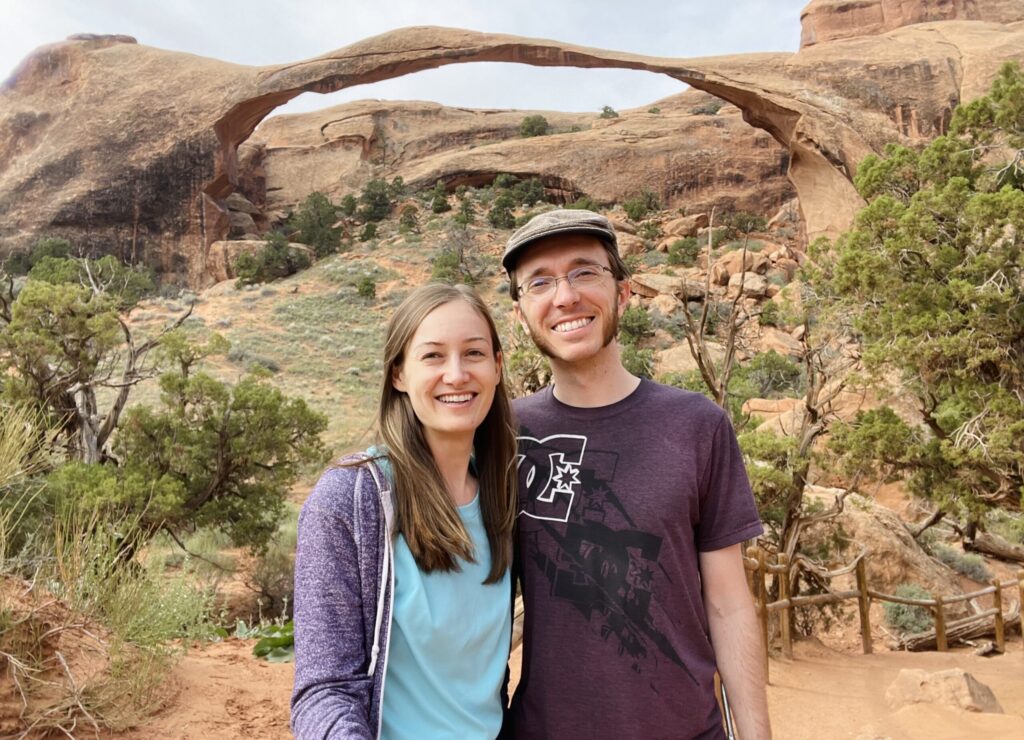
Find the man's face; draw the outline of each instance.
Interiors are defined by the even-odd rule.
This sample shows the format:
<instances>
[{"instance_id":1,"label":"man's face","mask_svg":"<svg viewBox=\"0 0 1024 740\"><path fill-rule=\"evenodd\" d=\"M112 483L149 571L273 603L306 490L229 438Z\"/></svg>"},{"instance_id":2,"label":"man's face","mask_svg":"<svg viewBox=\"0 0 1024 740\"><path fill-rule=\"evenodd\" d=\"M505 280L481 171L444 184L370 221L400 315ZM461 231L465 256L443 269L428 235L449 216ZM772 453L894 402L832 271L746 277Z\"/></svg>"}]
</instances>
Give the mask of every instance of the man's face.
<instances>
[{"instance_id":1,"label":"man's face","mask_svg":"<svg viewBox=\"0 0 1024 740\"><path fill-rule=\"evenodd\" d=\"M560 279L549 293L539 296L523 293L515 304L515 315L542 353L551 358L568 363L591 360L608 347L616 337L619 319L626 306L629 296L628 282L617 282L611 273L602 271L603 278L586 286L573 286L565 279ZM598 238L584 234L566 234L543 239L528 248L515 267L517 281L521 289L528 285L531 279L540 276L563 277L571 270L588 265L609 267L608 254Z\"/></svg>"}]
</instances>

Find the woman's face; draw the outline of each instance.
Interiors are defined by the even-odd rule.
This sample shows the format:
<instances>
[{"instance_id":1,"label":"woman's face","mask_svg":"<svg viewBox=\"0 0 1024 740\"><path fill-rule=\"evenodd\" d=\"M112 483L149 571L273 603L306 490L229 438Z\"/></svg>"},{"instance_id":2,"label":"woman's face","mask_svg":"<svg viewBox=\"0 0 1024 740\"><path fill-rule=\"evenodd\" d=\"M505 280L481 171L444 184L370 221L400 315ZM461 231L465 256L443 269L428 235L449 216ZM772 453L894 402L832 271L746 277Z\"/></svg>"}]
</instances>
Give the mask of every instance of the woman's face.
<instances>
[{"instance_id":1,"label":"woman's face","mask_svg":"<svg viewBox=\"0 0 1024 740\"><path fill-rule=\"evenodd\" d=\"M437 307L423 319L405 349L403 364L396 369L392 378L393 387L408 395L415 413L422 425L427 439L467 435L471 438L488 413L501 377L501 355L495 351L487 321L471 306L462 300L455 300Z\"/></svg>"}]
</instances>

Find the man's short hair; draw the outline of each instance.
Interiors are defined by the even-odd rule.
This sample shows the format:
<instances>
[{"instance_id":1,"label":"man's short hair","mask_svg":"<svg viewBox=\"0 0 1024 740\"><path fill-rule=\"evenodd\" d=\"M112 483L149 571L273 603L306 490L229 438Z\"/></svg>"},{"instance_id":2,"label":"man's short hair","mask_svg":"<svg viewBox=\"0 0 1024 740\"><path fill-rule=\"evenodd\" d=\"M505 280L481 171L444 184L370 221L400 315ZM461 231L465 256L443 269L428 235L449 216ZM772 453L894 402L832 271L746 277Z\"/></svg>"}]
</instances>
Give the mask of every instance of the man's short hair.
<instances>
[{"instance_id":1,"label":"man's short hair","mask_svg":"<svg viewBox=\"0 0 1024 740\"><path fill-rule=\"evenodd\" d=\"M600 214L585 209L556 209L535 216L511 236L507 243L502 260L502 265L508 273L510 282L510 294L514 302L518 300L518 283L515 271L516 264L526 249L541 239L557 235L584 234L593 236L599 240L608 254L611 271L616 280L626 280L631 273L619 255L616 234L609 220Z\"/></svg>"}]
</instances>

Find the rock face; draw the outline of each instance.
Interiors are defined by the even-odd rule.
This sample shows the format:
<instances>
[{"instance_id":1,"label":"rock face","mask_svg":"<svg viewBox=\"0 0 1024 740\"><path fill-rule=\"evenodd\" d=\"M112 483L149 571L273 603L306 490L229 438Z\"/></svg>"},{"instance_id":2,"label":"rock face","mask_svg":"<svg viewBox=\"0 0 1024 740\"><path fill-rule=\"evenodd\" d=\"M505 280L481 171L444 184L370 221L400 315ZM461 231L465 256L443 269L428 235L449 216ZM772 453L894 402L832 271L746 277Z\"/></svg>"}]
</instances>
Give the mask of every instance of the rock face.
<instances>
[{"instance_id":1,"label":"rock face","mask_svg":"<svg viewBox=\"0 0 1024 740\"><path fill-rule=\"evenodd\" d=\"M422 26L390 32L308 60L268 67L249 67L141 46L124 37L77 38L36 50L0 89L0 237L5 252L24 249L42 234L67 236L79 244L149 265L198 287L209 283L209 248L233 229L226 197L236 190L255 191L268 166L249 150L250 166L241 170L239 148L273 109L305 91L327 92L454 63L500 61L552 66L627 68L665 74L737 106L746 122L770 134L788 153L788 176L798 196L809 239L843 230L862 203L850 183L860 159L890 142L918 143L944 130L955 104L981 95L1003 61L1024 58L1024 21L1005 24L955 20L899 28L881 37L860 37L813 44L798 52L687 59L662 58L594 49L559 42ZM639 123L612 121L589 133L628 156L630 147L648 147ZM365 167L384 176L393 174L368 157ZM417 176L428 180L442 168L430 163ZM249 222L236 217L234 230L245 232ZM600 163L588 163L575 171L588 172ZM458 174L458 162L449 162L450 175ZM481 154L466 154L460 161L474 161Z\"/></svg>"},{"instance_id":2,"label":"rock face","mask_svg":"<svg viewBox=\"0 0 1024 740\"><path fill-rule=\"evenodd\" d=\"M1018 0L934 0L928 3L917 0L812 0L801 13L801 48L819 43L858 36L878 35L908 25L937 21L966 20L993 22L1005 24L1024 20L1024 5Z\"/></svg>"},{"instance_id":3,"label":"rock face","mask_svg":"<svg viewBox=\"0 0 1024 740\"><path fill-rule=\"evenodd\" d=\"M459 185L486 186L500 172L541 179L549 196L564 202L586 195L603 203L621 202L646 190L655 193L665 207L685 207L692 212L717 208L772 213L794 192L787 178L789 152L765 132L748 126L735 106L726 105L713 116L690 112L715 99L694 89L637 110L619 112L619 118L601 119L595 114L569 114L546 111L472 110L422 102L361 101L313 113L273 117L264 122L241 148L241 180L257 184L245 194L255 202L265 202L268 214L281 214L316 189L335 199L358 190L374 175L401 176L412 192L443 181L450 192ZM518 127L525 116L543 114L553 130L553 134L522 139ZM265 177L250 177L248 171L261 167Z\"/></svg>"}]
</instances>

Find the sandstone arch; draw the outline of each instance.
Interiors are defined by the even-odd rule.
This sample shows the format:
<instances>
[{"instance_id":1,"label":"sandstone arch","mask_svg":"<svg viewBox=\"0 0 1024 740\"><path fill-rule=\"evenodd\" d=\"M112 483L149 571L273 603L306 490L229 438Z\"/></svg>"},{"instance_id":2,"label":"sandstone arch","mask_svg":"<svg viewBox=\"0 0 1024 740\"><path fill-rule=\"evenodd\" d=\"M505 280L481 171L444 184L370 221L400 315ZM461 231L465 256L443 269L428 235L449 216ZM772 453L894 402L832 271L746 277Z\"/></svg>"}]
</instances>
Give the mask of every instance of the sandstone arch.
<instances>
[{"instance_id":1,"label":"sandstone arch","mask_svg":"<svg viewBox=\"0 0 1024 740\"><path fill-rule=\"evenodd\" d=\"M686 59L659 58L576 46L559 42L452 29L422 27L396 30L309 60L259 69L136 45L123 38L85 37L39 49L0 90L0 236L16 248L43 232L64 232L128 256L139 255L196 285L205 283L207 247L227 232L227 214L221 203L238 181L238 146L275 107L304 92L328 92L454 63L497 61L552 66L625 68L664 74L737 105L747 122L766 131L790 151L789 175L799 195L809 237L835 233L847 226L861 202L849 182L860 159L890 141L912 142L934 136L958 101L981 94L1003 60L1024 57L1024 23L946 22L903 27L879 37L846 39L818 44L797 52Z\"/></svg>"}]
</instances>

